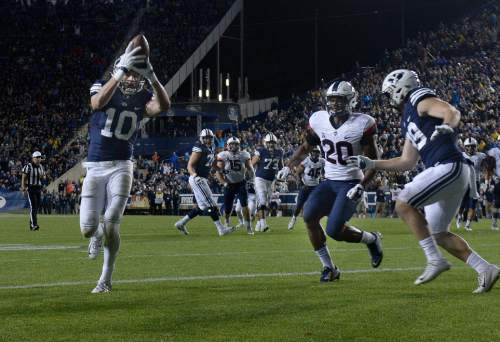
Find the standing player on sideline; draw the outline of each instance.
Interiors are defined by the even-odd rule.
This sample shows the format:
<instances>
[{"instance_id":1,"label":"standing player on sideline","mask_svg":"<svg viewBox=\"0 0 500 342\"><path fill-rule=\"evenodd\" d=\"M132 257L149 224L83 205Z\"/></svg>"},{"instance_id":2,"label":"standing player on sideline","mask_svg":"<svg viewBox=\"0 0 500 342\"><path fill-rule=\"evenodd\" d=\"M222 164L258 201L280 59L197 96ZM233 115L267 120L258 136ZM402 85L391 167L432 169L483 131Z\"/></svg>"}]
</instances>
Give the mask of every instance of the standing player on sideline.
<instances>
[{"instance_id":1,"label":"standing player on sideline","mask_svg":"<svg viewBox=\"0 0 500 342\"><path fill-rule=\"evenodd\" d=\"M283 149L277 148L278 138L272 133L267 133L263 138L264 148L257 149L252 159L252 165L256 170L255 185L258 207L257 215L258 221L256 224L255 231L262 232L266 232L269 228L266 221L266 216L269 209L269 204L272 193L273 183L276 178L276 174L283 166Z\"/></svg>"},{"instance_id":2,"label":"standing player on sideline","mask_svg":"<svg viewBox=\"0 0 500 342\"><path fill-rule=\"evenodd\" d=\"M461 222L463 211L467 211L467 219L465 225L465 230L472 231L471 225L471 221L476 213L476 209L479 196L478 191L480 186L481 168L482 161L486 158L486 154L477 151L477 143L476 139L470 137L464 141L464 147L465 151L463 154L464 158L468 160L473 166L473 170L475 173L475 182L472 182L462 201L462 204L456 218L456 225L458 230L461 226Z\"/></svg>"},{"instance_id":3,"label":"standing player on sideline","mask_svg":"<svg viewBox=\"0 0 500 342\"><path fill-rule=\"evenodd\" d=\"M224 226L219 220L220 216L219 209L213 198L212 192L208 184L208 177L215 161L214 133L209 129L204 129L200 132L199 141L195 141L188 163L187 168L190 175L189 179L189 183L196 200L196 206L185 216L180 220L175 223L175 227L183 234L188 235L188 231L186 226L187 222L206 211L213 220L218 232L219 236L227 235L235 229Z\"/></svg>"},{"instance_id":4,"label":"standing player on sideline","mask_svg":"<svg viewBox=\"0 0 500 342\"><path fill-rule=\"evenodd\" d=\"M234 199L237 197L243 212L243 222L249 235L253 235L249 213L248 204L248 196L246 182L246 176L248 173L248 179L253 180L255 177L254 171L250 161L251 157L247 151L241 151L239 138L234 137L230 137L227 141L228 150L220 152L217 157L217 165L218 169L216 175L220 183L224 185L224 207L225 211L226 225L229 225L230 216L232 212Z\"/></svg>"},{"instance_id":5,"label":"standing player on sideline","mask_svg":"<svg viewBox=\"0 0 500 342\"><path fill-rule=\"evenodd\" d=\"M104 236L104 259L101 277L91 293L111 292L111 280L116 257L120 246L120 222L131 190L133 175L133 165L131 160L139 122L145 117L151 117L169 109L170 105L169 96L157 78L148 59L144 56L134 55L141 47L132 48L132 42L116 62L112 76L107 82L98 81L90 88L92 115L89 127L90 140L87 161L84 165L88 171L84 180L81 197L80 220L81 231L84 236L91 239L89 246L89 258L94 259L98 254ZM147 79L153 89L154 95L142 87ZM140 69L135 66L139 61L146 66ZM99 216L104 211L103 222L99 225Z\"/></svg>"},{"instance_id":6,"label":"standing player on sideline","mask_svg":"<svg viewBox=\"0 0 500 342\"><path fill-rule=\"evenodd\" d=\"M471 176L471 166L464 162L462 155L456 144L457 136L456 128L460 121L460 112L448 103L437 98L433 90L420 86L420 81L416 73L410 70L400 69L389 73L383 81L382 92L388 95L392 106L403 113L401 123L403 135L405 139L402 156L387 160L374 160L361 156L348 158L348 164L371 170L396 170L401 171L412 170L420 157L427 168L406 185L397 199L396 208L397 213L409 226L419 241L427 259L427 265L424 271L415 281L416 285L423 284L434 279L443 272L449 270L451 266L441 254L437 246L441 246L454 256L470 265L478 274L479 286L473 293L481 293L489 291L498 279L500 272L498 267L487 262L471 249L465 240L449 231L450 224L470 183L475 181ZM423 207L425 211L425 217L418 209Z\"/></svg>"},{"instance_id":7,"label":"standing player on sideline","mask_svg":"<svg viewBox=\"0 0 500 342\"><path fill-rule=\"evenodd\" d=\"M371 116L360 113L351 113L356 101L356 92L352 85L345 81L336 81L328 89L326 93L327 101L327 110L321 110L313 113L309 120L309 127L306 132L305 141L292 156L287 166L278 175L278 179L285 179L292 168L298 165L316 145L321 145L324 152L325 162L325 180L319 184L311 194L304 207L304 219L312 245L323 266L320 282L334 281L340 277L340 272L333 263L328 249L326 245L326 236L320 223L321 217L328 216L326 231L327 235L336 240L352 243L366 243L371 257L371 265L375 268L382 264L383 254L379 233L362 231L353 226L345 225L355 211L357 202L364 192L364 187L375 175L375 171L370 171L365 174L356 166L347 165L346 158L362 152L373 158L377 158L377 149L375 141L376 129L376 122Z\"/></svg>"},{"instance_id":8,"label":"standing player on sideline","mask_svg":"<svg viewBox=\"0 0 500 342\"><path fill-rule=\"evenodd\" d=\"M303 185L299 192L297 199L296 206L294 210L293 215L288 225L288 230L293 230L296 220L309 196L311 193L320 182L320 178L323 172L325 164L325 159L320 158L321 152L317 145L311 152L309 156L296 168L296 172L301 178Z\"/></svg>"}]
</instances>

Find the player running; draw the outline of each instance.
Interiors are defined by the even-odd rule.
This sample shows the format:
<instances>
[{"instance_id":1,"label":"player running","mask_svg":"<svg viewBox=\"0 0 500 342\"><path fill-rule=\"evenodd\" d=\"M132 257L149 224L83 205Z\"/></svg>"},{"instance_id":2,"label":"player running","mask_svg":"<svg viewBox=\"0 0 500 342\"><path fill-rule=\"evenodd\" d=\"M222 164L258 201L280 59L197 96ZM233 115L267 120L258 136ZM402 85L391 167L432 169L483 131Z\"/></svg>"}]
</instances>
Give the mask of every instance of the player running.
<instances>
[{"instance_id":1,"label":"player running","mask_svg":"<svg viewBox=\"0 0 500 342\"><path fill-rule=\"evenodd\" d=\"M291 168L298 166L317 145L322 146L325 160L325 180L316 187L305 204L303 215L311 243L323 266L320 282L334 281L340 277L340 272L333 262L326 244L326 236L320 223L321 217L328 216L326 234L335 240L353 243L366 243L371 257L372 267L376 268L382 263L383 253L379 233L362 231L355 227L346 224L353 214L355 210L357 202L364 192L364 187L374 177L375 171L369 171L364 175L360 168L346 163L346 158L361 153L373 158L377 158L377 150L375 142L376 128L375 120L371 116L360 113L351 113L356 101L355 88L347 81L336 81L328 89L326 93L327 101L327 110L321 110L313 113L309 120L309 127L306 132L305 141L294 154L285 168L277 175L281 179L285 179Z\"/></svg>"},{"instance_id":2,"label":"player running","mask_svg":"<svg viewBox=\"0 0 500 342\"><path fill-rule=\"evenodd\" d=\"M189 179L189 183L196 200L196 206L191 210L180 220L175 223L175 227L182 233L186 235L189 234L186 226L187 222L206 211L212 219L217 229L219 236L227 235L233 231L233 228L224 226L219 220L220 216L219 209L214 199L207 179L215 162L215 156L214 133L209 129L204 129L200 132L199 141L196 141L192 149L192 152L188 162L187 168L190 175Z\"/></svg>"},{"instance_id":3,"label":"player running","mask_svg":"<svg viewBox=\"0 0 500 342\"><path fill-rule=\"evenodd\" d=\"M247 180L248 205L249 217L252 224L255 219L257 208L256 197L254 185L254 180ZM239 200L237 200L235 209L239 222L239 224L235 227L237 228L244 225L243 209Z\"/></svg>"},{"instance_id":4,"label":"player running","mask_svg":"<svg viewBox=\"0 0 500 342\"><path fill-rule=\"evenodd\" d=\"M151 117L169 109L170 101L167 93L158 80L149 61L146 56L136 55L140 47L132 48L131 42L115 64L112 75L108 81L96 81L90 89L92 114L89 126L90 140L87 161L84 166L88 170L82 187L80 214L80 226L82 234L87 238L91 238L88 253L90 259L96 259L104 239L104 257L102 273L92 293L110 292L112 287L111 281L116 257L120 246L120 223L131 189L133 177L133 165L131 160L139 122L145 117ZM154 94L143 87L146 79L151 86ZM145 64L144 68L135 67L139 63ZM103 213L102 223L99 222L102 211Z\"/></svg>"},{"instance_id":5,"label":"player running","mask_svg":"<svg viewBox=\"0 0 500 342\"><path fill-rule=\"evenodd\" d=\"M299 192L293 215L288 225L288 230L293 230L296 220L309 196L314 189L318 185L325 166L325 161L322 157L320 159L321 151L318 146L315 146L308 157L304 160L301 163L295 170L298 176L301 176L301 178L303 185Z\"/></svg>"},{"instance_id":6,"label":"player running","mask_svg":"<svg viewBox=\"0 0 500 342\"><path fill-rule=\"evenodd\" d=\"M256 168L255 187L258 205L258 209L257 214L258 220L256 224L255 231L261 232L265 232L270 229L266 221L266 215L268 214L270 198L273 191L273 184L276 178L276 174L283 166L283 150L277 147L278 139L273 133L267 133L263 139L264 147L256 150L252 159L252 166Z\"/></svg>"},{"instance_id":7,"label":"player running","mask_svg":"<svg viewBox=\"0 0 500 342\"><path fill-rule=\"evenodd\" d=\"M389 97L390 105L402 112L401 128L405 141L401 157L385 160L374 160L361 156L348 158L348 164L368 170L393 170L402 171L414 169L420 156L426 168L404 187L396 202L396 211L412 230L419 242L427 259L427 265L424 271L415 281L416 285L427 283L443 272L449 270L451 266L442 255L437 246L441 246L454 256L471 266L478 274L479 285L473 293L483 293L490 290L498 279L500 270L497 266L489 263L472 250L465 240L449 231L450 224L469 185L475 181L471 176L471 166L464 162L463 157L456 144L457 138L456 128L460 121L460 112L450 104L438 98L433 90L420 86L420 81L417 74L410 70L400 69L389 73L383 81L382 92ZM419 208L424 208L425 214L420 213Z\"/></svg>"},{"instance_id":8,"label":"player running","mask_svg":"<svg viewBox=\"0 0 500 342\"><path fill-rule=\"evenodd\" d=\"M229 224L230 217L232 212L234 200L237 198L242 208L243 216L243 222L249 235L254 235L251 224L248 206L248 197L246 179L254 180L255 175L250 159L252 158L248 152L240 149L240 140L235 137L230 137L227 141L228 150L220 152L217 156L217 171L216 176L220 183L224 185L224 204L226 224Z\"/></svg>"}]
</instances>

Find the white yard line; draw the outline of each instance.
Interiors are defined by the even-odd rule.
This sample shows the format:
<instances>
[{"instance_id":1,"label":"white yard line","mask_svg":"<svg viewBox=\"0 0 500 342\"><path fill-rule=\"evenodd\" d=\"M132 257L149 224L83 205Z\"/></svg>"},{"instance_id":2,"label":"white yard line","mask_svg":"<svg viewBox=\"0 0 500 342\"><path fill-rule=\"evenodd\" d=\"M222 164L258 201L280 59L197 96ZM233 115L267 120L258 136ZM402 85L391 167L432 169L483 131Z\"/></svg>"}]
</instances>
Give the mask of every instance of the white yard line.
<instances>
[{"instance_id":1,"label":"white yard line","mask_svg":"<svg viewBox=\"0 0 500 342\"><path fill-rule=\"evenodd\" d=\"M169 276L152 278L115 280L112 284L140 284L145 283L168 282L190 281L207 280L221 280L242 279L265 278L270 278L274 277L279 278L284 277L311 276L318 275L320 272L291 272L289 273L257 273L216 275L194 276ZM0 286L0 290L24 289L41 288L57 287L76 286L92 284L95 284L95 281L76 281L72 282L62 282L46 283L19 285L10 285ZM406 268L367 269L349 270L342 270L342 273L373 273L396 272L404 272L422 270L424 267L410 267Z\"/></svg>"}]
</instances>

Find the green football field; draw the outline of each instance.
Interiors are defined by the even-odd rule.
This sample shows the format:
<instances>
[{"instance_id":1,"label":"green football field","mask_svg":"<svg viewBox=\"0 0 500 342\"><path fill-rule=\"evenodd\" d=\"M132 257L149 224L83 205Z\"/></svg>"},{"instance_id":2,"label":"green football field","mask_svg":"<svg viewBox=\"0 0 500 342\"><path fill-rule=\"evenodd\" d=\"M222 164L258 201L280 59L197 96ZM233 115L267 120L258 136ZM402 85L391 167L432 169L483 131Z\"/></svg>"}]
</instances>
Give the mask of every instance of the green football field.
<instances>
[{"instance_id":1,"label":"green football field","mask_svg":"<svg viewBox=\"0 0 500 342\"><path fill-rule=\"evenodd\" d=\"M489 293L482 295L470 294L477 286L476 273L455 259L449 258L454 267L431 283L417 287L412 283L424 267L424 257L413 237L399 219L353 220L354 224L364 229L382 231L385 257L380 269L374 271L370 266L368 253L365 245L328 242L334 261L343 271L340 281L326 284L319 283L320 264L310 247L304 226L300 222L293 232L286 231L287 218L270 219L271 232L249 236L243 231L219 238L208 217L197 218L189 224L190 236L180 235L173 227L174 217L125 216L122 225L122 245L114 275L113 292L95 295L90 294L100 273L103 255L92 261L87 259L87 240L80 236L77 216L40 216L41 231L30 232L26 215L1 215L0 220L0 341L336 341L340 340L353 341L500 341L500 283ZM500 265L500 233L491 231L487 220L474 225L474 232L460 232L483 257Z\"/></svg>"}]
</instances>

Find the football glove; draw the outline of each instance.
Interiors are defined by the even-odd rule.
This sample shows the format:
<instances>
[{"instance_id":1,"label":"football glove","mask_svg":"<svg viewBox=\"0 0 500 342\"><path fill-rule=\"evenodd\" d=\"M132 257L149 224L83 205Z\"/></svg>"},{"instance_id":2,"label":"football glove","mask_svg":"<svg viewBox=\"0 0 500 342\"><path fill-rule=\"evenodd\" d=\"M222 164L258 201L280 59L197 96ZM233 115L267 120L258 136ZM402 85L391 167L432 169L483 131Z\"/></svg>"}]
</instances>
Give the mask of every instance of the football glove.
<instances>
[{"instance_id":1,"label":"football glove","mask_svg":"<svg viewBox=\"0 0 500 342\"><path fill-rule=\"evenodd\" d=\"M453 128L451 127L447 124L443 124L441 125L437 125L436 124L435 129L430 138L431 141L435 140L439 135L448 134L450 134L454 132Z\"/></svg>"},{"instance_id":2,"label":"football glove","mask_svg":"<svg viewBox=\"0 0 500 342\"><path fill-rule=\"evenodd\" d=\"M127 72L131 69L134 64L144 62L146 55L136 55L134 54L142 48L140 47L133 48L130 42L124 53L121 55L113 73L113 78L118 81L121 81Z\"/></svg>"},{"instance_id":3,"label":"football glove","mask_svg":"<svg viewBox=\"0 0 500 342\"><path fill-rule=\"evenodd\" d=\"M357 202L362 196L364 192L364 189L362 185L360 184L358 184L353 187L347 192L346 196L350 199Z\"/></svg>"},{"instance_id":4,"label":"football glove","mask_svg":"<svg viewBox=\"0 0 500 342\"><path fill-rule=\"evenodd\" d=\"M367 170L375 168L375 162L369 158L364 156L359 155L357 156L352 156L347 158L346 162L347 166L360 168L362 170Z\"/></svg>"},{"instance_id":5,"label":"football glove","mask_svg":"<svg viewBox=\"0 0 500 342\"><path fill-rule=\"evenodd\" d=\"M143 68L139 68L133 65L130 69L136 72L144 77L151 84L152 84L158 80L155 74L152 66L148 58L145 62L147 67Z\"/></svg>"},{"instance_id":6,"label":"football glove","mask_svg":"<svg viewBox=\"0 0 500 342\"><path fill-rule=\"evenodd\" d=\"M277 177L276 175L278 181L285 181L290 173L291 171L289 167L285 166L277 173Z\"/></svg>"}]
</instances>

